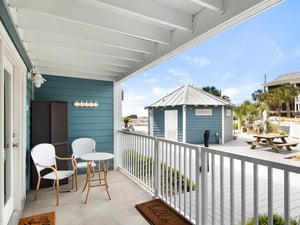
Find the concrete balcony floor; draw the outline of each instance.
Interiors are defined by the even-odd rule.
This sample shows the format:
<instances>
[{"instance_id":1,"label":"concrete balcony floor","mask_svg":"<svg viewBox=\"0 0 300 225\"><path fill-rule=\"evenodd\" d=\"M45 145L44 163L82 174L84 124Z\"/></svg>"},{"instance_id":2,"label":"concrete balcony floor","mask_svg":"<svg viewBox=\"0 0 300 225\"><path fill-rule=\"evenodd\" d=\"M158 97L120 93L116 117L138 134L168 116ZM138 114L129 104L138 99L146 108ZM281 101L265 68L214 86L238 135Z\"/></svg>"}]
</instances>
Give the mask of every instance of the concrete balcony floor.
<instances>
[{"instance_id":1,"label":"concrete balcony floor","mask_svg":"<svg viewBox=\"0 0 300 225\"><path fill-rule=\"evenodd\" d=\"M104 186L91 188L87 204L84 203L86 192L81 192L85 182L85 175L79 175L79 184L78 191L73 190L69 192L60 193L60 202L59 206L56 206L56 198L55 191L51 188L46 188L40 189L37 201L34 201L34 189L27 193L27 198L23 212L21 217L25 217L46 212L55 211L56 225L87 225L85 224L93 225L105 224L116 225L148 225L148 223L138 211L136 210L135 205L142 202L147 201L152 199L152 195L122 173L118 170L110 170L108 174L109 191L111 196L111 201L109 199ZM71 188L71 181L66 185L61 185L61 191Z\"/></svg>"}]
</instances>

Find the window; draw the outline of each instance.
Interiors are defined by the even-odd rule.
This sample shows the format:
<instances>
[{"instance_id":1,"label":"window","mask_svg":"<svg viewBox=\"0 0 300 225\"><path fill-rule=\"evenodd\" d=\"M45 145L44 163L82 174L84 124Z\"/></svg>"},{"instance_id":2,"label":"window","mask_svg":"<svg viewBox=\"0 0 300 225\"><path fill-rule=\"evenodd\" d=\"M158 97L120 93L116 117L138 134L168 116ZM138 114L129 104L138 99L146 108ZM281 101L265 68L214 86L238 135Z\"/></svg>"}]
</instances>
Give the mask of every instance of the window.
<instances>
[{"instance_id":1,"label":"window","mask_svg":"<svg viewBox=\"0 0 300 225\"><path fill-rule=\"evenodd\" d=\"M226 116L231 116L232 114L232 110L228 109L226 111Z\"/></svg>"},{"instance_id":2,"label":"window","mask_svg":"<svg viewBox=\"0 0 300 225\"><path fill-rule=\"evenodd\" d=\"M195 111L195 115L212 115L212 109L196 109Z\"/></svg>"}]
</instances>

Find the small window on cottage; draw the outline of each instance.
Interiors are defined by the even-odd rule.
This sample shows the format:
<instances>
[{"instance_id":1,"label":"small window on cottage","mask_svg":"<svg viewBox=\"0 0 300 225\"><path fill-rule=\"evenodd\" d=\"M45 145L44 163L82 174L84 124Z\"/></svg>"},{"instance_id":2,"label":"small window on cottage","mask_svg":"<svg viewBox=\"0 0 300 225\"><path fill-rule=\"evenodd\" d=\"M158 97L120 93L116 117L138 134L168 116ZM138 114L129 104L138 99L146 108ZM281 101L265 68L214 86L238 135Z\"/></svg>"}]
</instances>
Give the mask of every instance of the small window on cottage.
<instances>
[{"instance_id":1,"label":"small window on cottage","mask_svg":"<svg viewBox=\"0 0 300 225\"><path fill-rule=\"evenodd\" d=\"M228 109L226 111L226 116L231 116L232 114L232 110Z\"/></svg>"},{"instance_id":2,"label":"small window on cottage","mask_svg":"<svg viewBox=\"0 0 300 225\"><path fill-rule=\"evenodd\" d=\"M212 109L196 109L195 111L195 115L202 115L200 116L205 115L212 115Z\"/></svg>"}]
</instances>

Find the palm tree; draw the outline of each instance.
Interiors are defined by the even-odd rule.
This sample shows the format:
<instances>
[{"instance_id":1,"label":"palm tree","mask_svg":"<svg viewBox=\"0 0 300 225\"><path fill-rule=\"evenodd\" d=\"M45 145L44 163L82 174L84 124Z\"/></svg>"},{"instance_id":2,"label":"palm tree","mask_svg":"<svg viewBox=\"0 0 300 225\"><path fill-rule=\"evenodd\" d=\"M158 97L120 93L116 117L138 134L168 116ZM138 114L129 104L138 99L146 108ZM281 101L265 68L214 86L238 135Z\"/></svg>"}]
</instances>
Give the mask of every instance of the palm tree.
<instances>
[{"instance_id":1,"label":"palm tree","mask_svg":"<svg viewBox=\"0 0 300 225\"><path fill-rule=\"evenodd\" d=\"M265 107L260 103L251 103L250 101L246 100L239 106L235 108L234 109L235 115L238 121L238 127L246 125L245 124L245 119L247 122L247 128L249 128L255 120L259 118L261 113Z\"/></svg>"},{"instance_id":2,"label":"palm tree","mask_svg":"<svg viewBox=\"0 0 300 225\"><path fill-rule=\"evenodd\" d=\"M263 90L259 89L257 90L256 91L252 93L252 97L253 101L263 101L263 94L264 94Z\"/></svg>"},{"instance_id":3,"label":"palm tree","mask_svg":"<svg viewBox=\"0 0 300 225\"><path fill-rule=\"evenodd\" d=\"M229 102L231 101L229 97L225 95L223 95L221 94L221 90L218 90L216 87L212 86L205 86L207 87L203 87L202 90L203 90L218 97L220 97L224 100L228 101Z\"/></svg>"},{"instance_id":4,"label":"palm tree","mask_svg":"<svg viewBox=\"0 0 300 225\"><path fill-rule=\"evenodd\" d=\"M291 116L290 104L295 98L299 93L299 89L293 85L291 84L286 84L280 87L280 88L283 95L284 96L282 96L286 106L287 116L288 117L290 118Z\"/></svg>"},{"instance_id":5,"label":"palm tree","mask_svg":"<svg viewBox=\"0 0 300 225\"><path fill-rule=\"evenodd\" d=\"M274 106L277 112L277 116L281 117L281 108L282 104L286 101L283 98L284 94L282 89L279 87L277 88L275 88L265 93L264 96L265 102L270 106Z\"/></svg>"},{"instance_id":6,"label":"palm tree","mask_svg":"<svg viewBox=\"0 0 300 225\"><path fill-rule=\"evenodd\" d=\"M221 96L221 91L217 89L215 88L217 87L211 86L208 86L204 87L201 89L216 96L220 96L219 97Z\"/></svg>"}]
</instances>

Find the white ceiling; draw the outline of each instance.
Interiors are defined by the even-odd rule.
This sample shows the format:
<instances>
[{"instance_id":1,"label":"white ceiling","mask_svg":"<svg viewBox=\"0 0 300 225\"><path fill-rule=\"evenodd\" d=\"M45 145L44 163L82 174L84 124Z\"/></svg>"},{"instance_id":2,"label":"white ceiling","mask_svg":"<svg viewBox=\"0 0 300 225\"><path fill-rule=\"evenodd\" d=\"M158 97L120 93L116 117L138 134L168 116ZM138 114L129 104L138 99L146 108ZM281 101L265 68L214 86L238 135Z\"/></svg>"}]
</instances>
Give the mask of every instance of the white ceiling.
<instances>
[{"instance_id":1,"label":"white ceiling","mask_svg":"<svg viewBox=\"0 0 300 225\"><path fill-rule=\"evenodd\" d=\"M50 0L6 0L20 37L32 63L43 74L86 78L103 80L122 81L147 69L186 49L191 47L265 10L282 0Z\"/></svg>"}]
</instances>

